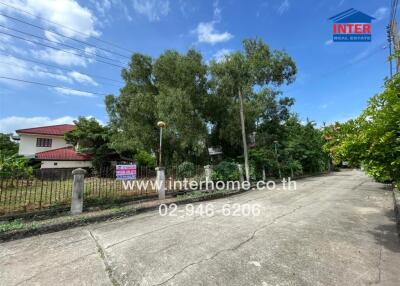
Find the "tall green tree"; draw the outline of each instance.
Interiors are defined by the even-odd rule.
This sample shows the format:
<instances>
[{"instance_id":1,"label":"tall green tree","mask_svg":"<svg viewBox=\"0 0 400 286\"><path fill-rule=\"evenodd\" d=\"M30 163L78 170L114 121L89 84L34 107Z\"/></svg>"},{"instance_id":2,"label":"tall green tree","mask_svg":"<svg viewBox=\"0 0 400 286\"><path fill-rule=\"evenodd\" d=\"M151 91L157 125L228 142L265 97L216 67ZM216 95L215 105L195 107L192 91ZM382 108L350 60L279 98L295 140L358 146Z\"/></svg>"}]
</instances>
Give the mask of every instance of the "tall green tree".
<instances>
[{"instance_id":1,"label":"tall green tree","mask_svg":"<svg viewBox=\"0 0 400 286\"><path fill-rule=\"evenodd\" d=\"M260 39L248 39L243 41L243 51L234 52L226 56L223 60L218 62L214 60L210 63L210 67L212 79L212 88L217 95L223 97L227 97L226 102L234 102L238 100L240 125L246 178L248 181L250 175L249 170L245 113L246 103L251 102L254 97L254 91L256 88L261 89L266 88L271 84L280 85L284 83L291 83L294 79L296 72L296 67L294 62L284 51L271 51L267 45Z\"/></svg>"},{"instance_id":2,"label":"tall green tree","mask_svg":"<svg viewBox=\"0 0 400 286\"><path fill-rule=\"evenodd\" d=\"M134 54L128 69L123 70L122 75L126 84L121 90L120 97L108 96L106 100L107 109L110 117L111 128L113 128L112 145L118 152L130 151L134 153L141 149L151 153L158 153L158 132L157 121L162 120L167 124L163 134L163 155L167 164L178 163L187 160L200 160L204 157L206 150L207 128L203 115L207 93L207 67L203 62L201 54L193 50L189 50L186 54L180 54L175 51L168 50L156 59L140 54Z\"/></svg>"}]
</instances>

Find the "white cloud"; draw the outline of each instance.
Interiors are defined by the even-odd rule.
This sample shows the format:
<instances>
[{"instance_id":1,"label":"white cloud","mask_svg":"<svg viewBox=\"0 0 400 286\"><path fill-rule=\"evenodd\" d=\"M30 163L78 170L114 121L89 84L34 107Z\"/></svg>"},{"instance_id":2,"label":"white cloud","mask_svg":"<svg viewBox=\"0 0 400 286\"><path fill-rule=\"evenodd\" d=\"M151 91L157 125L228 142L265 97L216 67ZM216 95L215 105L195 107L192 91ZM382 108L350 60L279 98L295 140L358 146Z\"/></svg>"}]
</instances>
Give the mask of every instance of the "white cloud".
<instances>
[{"instance_id":1,"label":"white cloud","mask_svg":"<svg viewBox=\"0 0 400 286\"><path fill-rule=\"evenodd\" d=\"M87 83L91 84L95 86L98 86L98 83L89 76L84 74L82 74L76 71L72 71L74 72L69 72L68 75L74 79L76 81L80 83Z\"/></svg>"},{"instance_id":2,"label":"white cloud","mask_svg":"<svg viewBox=\"0 0 400 286\"><path fill-rule=\"evenodd\" d=\"M38 65L32 64L14 57L0 54L0 75L7 75L7 77L30 81L33 80L42 79L46 81L50 79L56 80L71 84L75 83L84 84L90 84L97 87L99 85L94 79L87 75L76 71L65 73L59 70L48 70L48 69ZM66 95L74 95L79 96L94 97L94 95L90 93L77 91L73 91L59 88L61 89L56 89L58 93ZM25 87L26 83L16 82L5 79L0 79L1 83L18 88Z\"/></svg>"},{"instance_id":3,"label":"white cloud","mask_svg":"<svg viewBox=\"0 0 400 286\"><path fill-rule=\"evenodd\" d=\"M221 21L221 8L219 6L219 1L214 1L213 5L214 11L213 9L213 14L214 20L218 22Z\"/></svg>"},{"instance_id":4,"label":"white cloud","mask_svg":"<svg viewBox=\"0 0 400 286\"><path fill-rule=\"evenodd\" d=\"M326 125L330 125L336 123L336 122L343 123L350 120L355 119L360 115L358 114L346 114L348 115L342 114L338 114L332 118L328 119L325 123ZM321 126L323 125L321 124L320 124Z\"/></svg>"},{"instance_id":5,"label":"white cloud","mask_svg":"<svg viewBox=\"0 0 400 286\"><path fill-rule=\"evenodd\" d=\"M167 16L170 10L170 4L168 0L133 0L133 7L136 12L145 16L149 19L148 20L152 22L159 21L162 16Z\"/></svg>"},{"instance_id":6,"label":"white cloud","mask_svg":"<svg viewBox=\"0 0 400 286\"><path fill-rule=\"evenodd\" d=\"M12 56L0 55L0 74L5 75L12 78L16 78L24 80L41 78L50 79L48 78L59 80L70 83L72 83L72 80L60 71L53 71L52 73L48 73L48 70L39 66L30 64L22 60L20 60ZM19 86L22 84L6 80L3 80L4 83L15 86Z\"/></svg>"},{"instance_id":7,"label":"white cloud","mask_svg":"<svg viewBox=\"0 0 400 286\"><path fill-rule=\"evenodd\" d=\"M121 6L123 11L126 18L129 22L133 21L133 18L132 18L128 9L127 6L126 6L121 2L122 3Z\"/></svg>"},{"instance_id":8,"label":"white cloud","mask_svg":"<svg viewBox=\"0 0 400 286\"><path fill-rule=\"evenodd\" d=\"M82 6L75 0L59 0L55 1L43 0L9 0L8 4L17 8L27 11L32 14L49 20L61 25L56 25L46 21L42 21L43 25L53 28L59 32L71 37L86 38L92 36L99 36L100 32L95 29L96 22L96 18L90 10ZM11 14L20 13L24 16L28 15L6 6L1 5L0 10L5 10ZM70 29L65 27L70 27Z\"/></svg>"},{"instance_id":9,"label":"white cloud","mask_svg":"<svg viewBox=\"0 0 400 286\"><path fill-rule=\"evenodd\" d=\"M373 15L373 17L375 17L377 21L380 21L387 17L389 11L388 8L384 7L381 7L377 9Z\"/></svg>"},{"instance_id":10,"label":"white cloud","mask_svg":"<svg viewBox=\"0 0 400 286\"><path fill-rule=\"evenodd\" d=\"M284 0L284 2L283 0L277 10L279 15L281 15L287 11L288 11L290 7L290 3L289 0Z\"/></svg>"},{"instance_id":11,"label":"white cloud","mask_svg":"<svg viewBox=\"0 0 400 286\"><path fill-rule=\"evenodd\" d=\"M0 42L3 43L7 43L11 41L11 36L9 36L5 34L0 34ZM1 45L0 48L0 49L4 50L7 49L6 46Z\"/></svg>"},{"instance_id":12,"label":"white cloud","mask_svg":"<svg viewBox=\"0 0 400 286\"><path fill-rule=\"evenodd\" d=\"M95 97L97 96L89 92L80 91L76 90L72 90L67 88L56 87L58 88L54 88L55 91L61 94L65 95L69 95L85 97Z\"/></svg>"},{"instance_id":13,"label":"white cloud","mask_svg":"<svg viewBox=\"0 0 400 286\"><path fill-rule=\"evenodd\" d=\"M198 42L203 43L208 43L213 45L217 43L224 42L225 42L233 38L233 35L228 32L225 32L221 33L215 30L214 26L215 22L213 21L211 22L205 23L203 22L199 23L197 27L194 32L197 34Z\"/></svg>"},{"instance_id":14,"label":"white cloud","mask_svg":"<svg viewBox=\"0 0 400 286\"><path fill-rule=\"evenodd\" d=\"M333 44L333 40L332 39L328 39L330 40L325 41L325 45L332 45Z\"/></svg>"},{"instance_id":15,"label":"white cloud","mask_svg":"<svg viewBox=\"0 0 400 286\"><path fill-rule=\"evenodd\" d=\"M109 0L91 0L91 1L95 7L98 12L103 16L105 16L106 12L111 8L111 1Z\"/></svg>"},{"instance_id":16,"label":"white cloud","mask_svg":"<svg viewBox=\"0 0 400 286\"><path fill-rule=\"evenodd\" d=\"M213 58L218 62L222 62L225 58L225 57L231 53L232 53L232 50L230 49L222 49L218 51L214 54Z\"/></svg>"},{"instance_id":17,"label":"white cloud","mask_svg":"<svg viewBox=\"0 0 400 286\"><path fill-rule=\"evenodd\" d=\"M70 66L82 66L86 67L87 63L91 62L91 60L72 54L61 51L55 50L48 48L47 49L41 50L32 50L32 53L39 59L59 64L59 65ZM71 52L75 52L71 50Z\"/></svg>"},{"instance_id":18,"label":"white cloud","mask_svg":"<svg viewBox=\"0 0 400 286\"><path fill-rule=\"evenodd\" d=\"M46 38L52 41L60 42L64 42L65 40L65 38L54 33L50 31L46 31L48 30L44 31L44 34Z\"/></svg>"},{"instance_id":19,"label":"white cloud","mask_svg":"<svg viewBox=\"0 0 400 286\"><path fill-rule=\"evenodd\" d=\"M66 116L58 118L52 119L48 117L40 116L33 117L29 117L9 116L11 117L0 118L0 132L5 133L14 133L18 129L29 128L43 126L63 124L72 124L76 118L70 116Z\"/></svg>"},{"instance_id":20,"label":"white cloud","mask_svg":"<svg viewBox=\"0 0 400 286\"><path fill-rule=\"evenodd\" d=\"M52 118L45 116L22 117L18 116L8 116L10 117L0 118L0 133L15 133L15 130L29 128L45 126L57 125L64 124L73 124L73 121L78 119L76 118L78 117L66 116L52 119ZM101 120L97 119L93 116L89 115L90 116L84 116L89 119L94 117L100 124L104 126L106 124Z\"/></svg>"}]
</instances>

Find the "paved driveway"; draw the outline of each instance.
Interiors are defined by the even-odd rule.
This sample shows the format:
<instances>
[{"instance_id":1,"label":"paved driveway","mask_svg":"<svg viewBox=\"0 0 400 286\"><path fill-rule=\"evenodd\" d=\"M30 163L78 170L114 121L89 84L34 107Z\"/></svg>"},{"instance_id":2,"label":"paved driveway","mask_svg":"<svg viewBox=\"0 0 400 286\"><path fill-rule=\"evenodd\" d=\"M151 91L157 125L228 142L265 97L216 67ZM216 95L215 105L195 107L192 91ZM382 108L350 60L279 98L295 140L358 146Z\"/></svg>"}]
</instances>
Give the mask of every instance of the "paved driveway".
<instances>
[{"instance_id":1,"label":"paved driveway","mask_svg":"<svg viewBox=\"0 0 400 286\"><path fill-rule=\"evenodd\" d=\"M11 242L0 244L0 285L257 285L400 285L400 248L393 219L391 193L358 171L344 171L327 176L304 179L297 182L297 190L253 191L232 197L213 201L208 210L212 216L190 215L191 209L180 205L174 216L161 216L155 211L120 220L93 225ZM247 215L249 209L256 212L259 206L259 216ZM239 216L231 215L237 208ZM201 211L197 203L195 210Z\"/></svg>"}]
</instances>

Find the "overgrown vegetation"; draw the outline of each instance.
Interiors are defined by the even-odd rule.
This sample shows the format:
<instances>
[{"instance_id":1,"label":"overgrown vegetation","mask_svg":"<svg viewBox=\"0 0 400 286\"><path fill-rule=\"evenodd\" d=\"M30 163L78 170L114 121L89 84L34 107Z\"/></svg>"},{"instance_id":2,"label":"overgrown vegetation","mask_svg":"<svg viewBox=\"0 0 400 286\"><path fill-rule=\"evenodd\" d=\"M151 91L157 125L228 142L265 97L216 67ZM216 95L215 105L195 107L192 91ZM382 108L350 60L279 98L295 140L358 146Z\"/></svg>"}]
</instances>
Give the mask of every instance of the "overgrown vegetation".
<instances>
[{"instance_id":1,"label":"overgrown vegetation","mask_svg":"<svg viewBox=\"0 0 400 286\"><path fill-rule=\"evenodd\" d=\"M14 219L16 220L0 222L0 233L16 230L24 228L27 225L20 219Z\"/></svg>"},{"instance_id":2,"label":"overgrown vegetation","mask_svg":"<svg viewBox=\"0 0 400 286\"><path fill-rule=\"evenodd\" d=\"M128 68L123 70L122 74L125 84L119 96L106 96L106 105L110 120L109 126L110 134L108 147L125 156L140 161L148 157L157 158L159 151L159 129L156 124L160 119L167 123L163 135L163 163L167 166L177 166L185 162L190 162L197 166L209 164L210 160L207 147L213 146L222 148L224 160L235 162L244 162L243 148L250 145L249 160L251 167L249 171L253 177L260 177L264 169L269 176L299 174L326 170L329 159L322 149L323 142L321 131L311 122L303 123L290 111L295 99L283 96L277 88L283 84L293 83L296 73L296 65L289 55L282 51L271 50L264 42L258 39L250 39L243 42L243 50L228 54L221 61L211 60L207 65L199 52L191 49L185 55L169 49L156 59L137 53L133 54Z\"/></svg>"},{"instance_id":3,"label":"overgrown vegetation","mask_svg":"<svg viewBox=\"0 0 400 286\"><path fill-rule=\"evenodd\" d=\"M386 81L384 91L370 99L367 107L358 118L346 122L341 124L337 123L326 128L324 132L326 143L324 147L330 154L336 164L346 161L352 166L360 166L364 168L366 172L378 181L382 182L399 181L400 177L400 88L400 74L396 74L391 80Z\"/></svg>"},{"instance_id":4,"label":"overgrown vegetation","mask_svg":"<svg viewBox=\"0 0 400 286\"><path fill-rule=\"evenodd\" d=\"M6 178L12 176L17 177L26 176L30 176L33 170L28 164L28 160L24 157L18 155L18 144L11 140L11 134L6 134L0 133L0 178Z\"/></svg>"},{"instance_id":5,"label":"overgrown vegetation","mask_svg":"<svg viewBox=\"0 0 400 286\"><path fill-rule=\"evenodd\" d=\"M212 177L213 180L218 181L234 181L239 180L239 172L237 164L235 162L223 161L222 161L213 168Z\"/></svg>"}]
</instances>

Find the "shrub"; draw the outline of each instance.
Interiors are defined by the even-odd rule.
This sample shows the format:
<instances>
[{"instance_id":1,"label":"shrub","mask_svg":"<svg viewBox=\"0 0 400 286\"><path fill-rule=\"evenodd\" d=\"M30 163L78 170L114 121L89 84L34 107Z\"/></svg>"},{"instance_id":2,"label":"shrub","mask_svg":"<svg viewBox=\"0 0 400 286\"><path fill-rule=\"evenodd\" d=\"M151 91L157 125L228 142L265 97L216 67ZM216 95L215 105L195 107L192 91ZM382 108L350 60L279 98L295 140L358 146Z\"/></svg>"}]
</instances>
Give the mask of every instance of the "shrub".
<instances>
[{"instance_id":1,"label":"shrub","mask_svg":"<svg viewBox=\"0 0 400 286\"><path fill-rule=\"evenodd\" d=\"M33 171L31 167L27 165L27 160L25 157L17 155L13 155L9 157L0 157L0 177L23 177L32 175Z\"/></svg>"},{"instance_id":2,"label":"shrub","mask_svg":"<svg viewBox=\"0 0 400 286\"><path fill-rule=\"evenodd\" d=\"M222 161L217 165L213 168L212 179L216 181L232 181L239 180L240 176L237 164L233 162L226 161Z\"/></svg>"},{"instance_id":3,"label":"shrub","mask_svg":"<svg viewBox=\"0 0 400 286\"><path fill-rule=\"evenodd\" d=\"M298 176L303 174L303 170L302 166L300 162L296 160L288 160L290 161L285 162L282 167L283 175L286 176L290 176L292 175L292 171L294 176Z\"/></svg>"},{"instance_id":4,"label":"shrub","mask_svg":"<svg viewBox=\"0 0 400 286\"><path fill-rule=\"evenodd\" d=\"M135 160L139 165L148 167L153 168L156 166L156 160L155 156L151 154L144 150L139 150L135 156L134 157Z\"/></svg>"},{"instance_id":5,"label":"shrub","mask_svg":"<svg viewBox=\"0 0 400 286\"><path fill-rule=\"evenodd\" d=\"M189 162L182 162L177 168L177 177L181 179L186 178L190 178L194 176L195 176L195 166L193 163Z\"/></svg>"}]
</instances>

